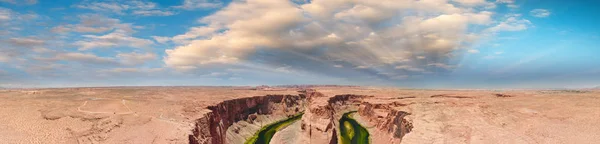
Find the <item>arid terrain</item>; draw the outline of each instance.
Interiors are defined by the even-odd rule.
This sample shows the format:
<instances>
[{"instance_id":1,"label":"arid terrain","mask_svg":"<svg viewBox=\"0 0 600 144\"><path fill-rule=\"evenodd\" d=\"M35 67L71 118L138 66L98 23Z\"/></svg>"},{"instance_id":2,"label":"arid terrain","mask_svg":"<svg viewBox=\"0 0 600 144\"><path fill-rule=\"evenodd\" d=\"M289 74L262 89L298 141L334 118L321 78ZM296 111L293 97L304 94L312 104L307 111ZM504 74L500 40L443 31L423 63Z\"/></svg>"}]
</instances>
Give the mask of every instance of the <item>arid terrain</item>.
<instances>
[{"instance_id":1,"label":"arid terrain","mask_svg":"<svg viewBox=\"0 0 600 144\"><path fill-rule=\"evenodd\" d=\"M151 144L178 143L244 143L267 126L297 116L302 117L278 127L270 142L278 144L283 143L341 143L339 121L342 115L353 113L352 118L366 129L369 135L368 140L373 144L384 143L418 144L425 143L481 143L485 144L502 143L512 144L519 143L576 143L580 144L600 142L600 91L593 90L431 90L365 87L323 86L305 87L117 87L95 88L19 89L0 89L0 143L108 143L112 144L129 143Z\"/></svg>"}]
</instances>

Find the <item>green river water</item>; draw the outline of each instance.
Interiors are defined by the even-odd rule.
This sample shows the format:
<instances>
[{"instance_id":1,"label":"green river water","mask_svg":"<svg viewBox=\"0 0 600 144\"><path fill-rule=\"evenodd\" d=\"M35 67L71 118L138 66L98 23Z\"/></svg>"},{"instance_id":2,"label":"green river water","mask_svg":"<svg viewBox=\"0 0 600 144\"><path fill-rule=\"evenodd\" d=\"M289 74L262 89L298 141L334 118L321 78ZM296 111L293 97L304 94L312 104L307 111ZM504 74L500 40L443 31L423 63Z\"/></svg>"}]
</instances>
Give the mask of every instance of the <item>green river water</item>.
<instances>
[{"instance_id":1,"label":"green river water","mask_svg":"<svg viewBox=\"0 0 600 144\"><path fill-rule=\"evenodd\" d=\"M352 114L356 113L356 111L352 111L352 112L345 113L339 121L340 130L340 134L339 143L342 144L368 144L370 143L369 138L369 134L367 130L367 129L360 125L357 121L352 118Z\"/></svg>"},{"instance_id":2,"label":"green river water","mask_svg":"<svg viewBox=\"0 0 600 144\"><path fill-rule=\"evenodd\" d=\"M352 118L352 114L356 113L356 110L351 112L345 113L339 121L340 128L339 141L340 144L370 144L369 138L369 134L366 128L360 125L357 121ZM262 128L252 137L245 142L245 144L268 144L271 140L275 133L292 124L298 120L302 118L303 113L296 115L287 119L274 123L267 125Z\"/></svg>"},{"instance_id":3,"label":"green river water","mask_svg":"<svg viewBox=\"0 0 600 144\"><path fill-rule=\"evenodd\" d=\"M292 124L296 121L302 118L303 113L296 115L285 120L284 120L265 126L258 131L255 135L245 142L245 144L269 144L270 141L276 132Z\"/></svg>"}]
</instances>

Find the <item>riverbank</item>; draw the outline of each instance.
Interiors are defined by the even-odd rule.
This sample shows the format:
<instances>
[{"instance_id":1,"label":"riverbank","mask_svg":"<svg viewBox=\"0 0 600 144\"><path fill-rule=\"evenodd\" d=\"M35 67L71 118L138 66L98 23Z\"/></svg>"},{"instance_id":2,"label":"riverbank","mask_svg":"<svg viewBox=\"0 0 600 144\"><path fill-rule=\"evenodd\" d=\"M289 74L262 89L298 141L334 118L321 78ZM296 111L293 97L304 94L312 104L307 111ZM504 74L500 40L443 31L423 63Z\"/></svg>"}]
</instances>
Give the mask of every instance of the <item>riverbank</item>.
<instances>
[{"instance_id":1,"label":"riverbank","mask_svg":"<svg viewBox=\"0 0 600 144\"><path fill-rule=\"evenodd\" d=\"M370 143L369 136L370 136L368 130L360 124L354 119L352 117L353 114L357 112L358 111L353 111L345 113L339 121L340 137L340 143L343 144L368 144Z\"/></svg>"},{"instance_id":2,"label":"riverbank","mask_svg":"<svg viewBox=\"0 0 600 144\"><path fill-rule=\"evenodd\" d=\"M297 121L301 119L304 113L299 113L301 114L296 115L284 120L274 123L267 125L262 128L252 137L245 142L245 144L269 144L269 143L275 134L277 132L283 129Z\"/></svg>"}]
</instances>

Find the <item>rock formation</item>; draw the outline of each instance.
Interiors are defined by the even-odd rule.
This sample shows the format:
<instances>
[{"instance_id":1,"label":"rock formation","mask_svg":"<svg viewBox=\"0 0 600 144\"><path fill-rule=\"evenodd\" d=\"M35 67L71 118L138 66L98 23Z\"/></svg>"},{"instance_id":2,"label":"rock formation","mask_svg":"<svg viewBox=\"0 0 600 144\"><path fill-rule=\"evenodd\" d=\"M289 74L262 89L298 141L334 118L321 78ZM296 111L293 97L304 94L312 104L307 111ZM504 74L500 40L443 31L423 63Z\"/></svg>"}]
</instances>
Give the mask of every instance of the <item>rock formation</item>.
<instances>
[{"instance_id":1,"label":"rock formation","mask_svg":"<svg viewBox=\"0 0 600 144\"><path fill-rule=\"evenodd\" d=\"M198 120L196 120L195 128L192 135L189 135L190 143L197 144L221 144L226 143L227 130L236 122L250 120L251 122L257 119L256 115L269 115L273 114L292 115L299 113L303 111L301 104L303 104L305 97L304 95L269 95L265 96L260 96L229 100L225 101L214 106L209 106L208 109L213 110Z\"/></svg>"}]
</instances>

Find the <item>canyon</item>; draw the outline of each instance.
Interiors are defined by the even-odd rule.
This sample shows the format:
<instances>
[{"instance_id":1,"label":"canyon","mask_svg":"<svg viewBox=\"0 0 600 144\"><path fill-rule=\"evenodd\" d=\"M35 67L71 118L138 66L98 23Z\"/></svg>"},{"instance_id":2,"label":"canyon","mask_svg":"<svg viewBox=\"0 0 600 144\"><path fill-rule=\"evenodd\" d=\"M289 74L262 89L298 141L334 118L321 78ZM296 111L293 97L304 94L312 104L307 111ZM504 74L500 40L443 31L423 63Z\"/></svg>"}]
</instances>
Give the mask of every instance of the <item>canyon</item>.
<instances>
[{"instance_id":1,"label":"canyon","mask_svg":"<svg viewBox=\"0 0 600 144\"><path fill-rule=\"evenodd\" d=\"M434 90L345 86L314 86L255 87L110 87L88 88L24 89L0 89L0 140L4 143L164 143L221 144L262 143L292 144L309 143L321 144L354 143L392 143L396 144L427 143L593 143L600 139L600 91L595 90Z\"/></svg>"}]
</instances>

